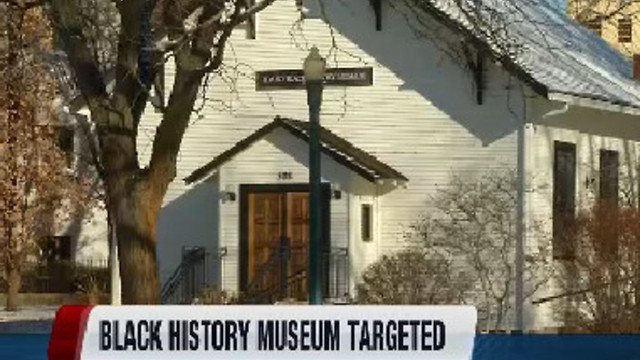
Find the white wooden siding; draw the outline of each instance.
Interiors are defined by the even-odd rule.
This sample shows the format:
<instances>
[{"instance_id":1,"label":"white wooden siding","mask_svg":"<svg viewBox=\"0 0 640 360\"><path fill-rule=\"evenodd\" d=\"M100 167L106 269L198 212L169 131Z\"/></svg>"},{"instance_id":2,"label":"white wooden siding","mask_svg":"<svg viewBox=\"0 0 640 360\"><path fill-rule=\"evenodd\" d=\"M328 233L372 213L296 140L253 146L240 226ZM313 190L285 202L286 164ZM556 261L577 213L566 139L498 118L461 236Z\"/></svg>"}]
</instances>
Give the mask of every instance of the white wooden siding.
<instances>
[{"instance_id":1,"label":"white wooden siding","mask_svg":"<svg viewBox=\"0 0 640 360\"><path fill-rule=\"evenodd\" d=\"M403 18L386 7L382 31L376 32L368 1L329 2L327 6L339 51L334 49L329 59L330 66L374 66L374 87L325 88L321 119L323 125L401 172L410 179L407 186L387 193L380 191L375 208L377 228L376 241L362 246L356 240L359 222L351 218L352 231L343 230L349 221L346 208L342 213L332 212L333 227L342 229L340 237L356 236L349 243L358 259L354 259L358 272L384 253L388 253L405 245L404 235L408 226L427 210L429 197L440 186L445 186L453 172L475 172L491 167L515 167L516 155L515 130L524 117L519 83L499 67L488 64L484 105L477 105L471 75L446 58L427 41L416 39ZM232 74L234 65L243 72L236 80L237 94L230 94L227 84L219 77L213 76L206 96L223 101L231 108L226 108L219 102L209 101L203 108L201 119L195 115L183 141L176 180L171 185L165 199L166 206L180 198L189 188L182 183L183 178L278 115L306 120L308 112L305 92L299 90L255 92L253 70L300 68L309 46L316 44L326 56L331 46L331 32L326 23L318 19L308 19L295 28L298 15L293 2L279 1L258 16L259 29L256 40L245 39L243 30L234 35L227 53L225 69ZM246 175L235 164L248 163L247 167L259 181L274 181L276 173L273 167L281 154L265 151L251 163L249 152L223 168L221 174L222 188L232 178L240 180ZM151 146L146 144L158 121L157 114L149 114L144 120L140 134L140 156L143 163L148 160ZM230 209L220 225L222 239L237 238L237 205L222 205ZM359 197L345 196L343 201L350 201L351 213L359 212ZM225 270L227 284L236 283L237 270ZM307 178L306 169L300 167L294 174L294 181ZM165 235L158 231L158 244L163 245ZM166 72L170 78L173 71L170 65Z\"/></svg>"},{"instance_id":2,"label":"white wooden siding","mask_svg":"<svg viewBox=\"0 0 640 360\"><path fill-rule=\"evenodd\" d=\"M599 151L603 149L619 151L619 174L620 198L626 189L630 191L632 201L637 201L638 187L637 173L640 158L639 145L632 123L638 120L631 116L621 120L623 116L599 111L571 108L569 111L551 119L534 118L532 143L530 144L532 152L528 171L527 220L529 224L537 223L539 227L527 234L527 251L534 252L540 247L550 248L552 234L554 141L561 141L576 144L576 211L586 210L592 205L598 193L599 183ZM531 327L539 329L561 325L561 321L554 310L561 308L563 299L540 305L534 305L529 308ZM560 294L564 291L557 283L553 282L539 290L531 299ZM594 130L602 127L608 123L607 136L595 135L606 131Z\"/></svg>"}]
</instances>

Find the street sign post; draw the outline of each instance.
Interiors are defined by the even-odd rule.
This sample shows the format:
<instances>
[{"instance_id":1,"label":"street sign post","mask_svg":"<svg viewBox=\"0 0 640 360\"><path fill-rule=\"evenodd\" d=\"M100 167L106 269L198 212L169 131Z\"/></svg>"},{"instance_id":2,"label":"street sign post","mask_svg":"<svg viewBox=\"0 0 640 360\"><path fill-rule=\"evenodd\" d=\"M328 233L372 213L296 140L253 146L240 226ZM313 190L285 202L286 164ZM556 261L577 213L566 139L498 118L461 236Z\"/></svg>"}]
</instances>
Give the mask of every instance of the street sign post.
<instances>
[{"instance_id":1,"label":"street sign post","mask_svg":"<svg viewBox=\"0 0 640 360\"><path fill-rule=\"evenodd\" d=\"M320 241L321 235L320 228L320 190L321 180L320 111L322 100L322 91L324 86L373 86L373 67L349 68L339 68L325 69L325 61L319 54L317 48L313 47L304 64L304 69L293 69L258 71L255 77L257 91L306 89L309 112L309 183L310 187L309 198L309 206L310 222L309 233L308 295L310 304L322 304L320 249Z\"/></svg>"}]
</instances>

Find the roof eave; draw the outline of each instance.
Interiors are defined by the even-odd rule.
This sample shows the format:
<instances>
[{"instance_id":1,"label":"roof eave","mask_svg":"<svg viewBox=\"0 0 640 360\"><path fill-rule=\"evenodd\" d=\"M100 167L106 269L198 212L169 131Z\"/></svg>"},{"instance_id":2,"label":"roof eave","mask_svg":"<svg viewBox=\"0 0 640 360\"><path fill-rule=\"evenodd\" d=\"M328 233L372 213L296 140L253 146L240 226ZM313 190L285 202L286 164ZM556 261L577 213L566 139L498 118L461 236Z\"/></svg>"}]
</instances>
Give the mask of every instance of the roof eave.
<instances>
[{"instance_id":1,"label":"roof eave","mask_svg":"<svg viewBox=\"0 0 640 360\"><path fill-rule=\"evenodd\" d=\"M408 179L403 175L399 173L394 178L376 176L362 167L354 165L345 158L336 153L333 152L323 144L321 144L321 152L333 159L333 160L355 172L366 180L373 183L377 182L380 179L385 179L401 181L408 181ZM283 120L280 124L294 136L308 142L309 140L308 134L304 131L292 125Z\"/></svg>"},{"instance_id":2,"label":"roof eave","mask_svg":"<svg viewBox=\"0 0 640 360\"><path fill-rule=\"evenodd\" d=\"M547 97L547 100L563 102L573 106L588 108L613 112L617 112L635 116L640 115L640 106L625 102L619 101L612 101L603 97L601 98L586 94L570 93L555 91L550 91Z\"/></svg>"},{"instance_id":3,"label":"roof eave","mask_svg":"<svg viewBox=\"0 0 640 360\"><path fill-rule=\"evenodd\" d=\"M226 151L221 154L205 165L193 171L190 175L183 179L187 186L201 180L239 152L244 150L254 142L264 136L275 128L279 127L287 131L293 136L298 138L306 142L309 140L307 133L301 129L291 124L285 118L277 117L272 122L264 126ZM389 167L391 171L391 176L384 176L372 169L354 164L345 157L337 153L324 144L322 144L321 149L322 153L349 169L368 181L374 183L381 179L404 182L409 181L403 174Z\"/></svg>"},{"instance_id":4,"label":"roof eave","mask_svg":"<svg viewBox=\"0 0 640 360\"><path fill-rule=\"evenodd\" d=\"M441 10L425 1L426 10L430 11L431 15L451 30L459 33L472 42L478 49L482 51L492 59L497 62L501 63L504 68L520 80L531 87L531 89L539 95L546 98L548 97L549 88L544 84L535 79L528 71L517 63L507 55L501 54L497 54L490 45L486 41L475 34Z\"/></svg>"}]
</instances>

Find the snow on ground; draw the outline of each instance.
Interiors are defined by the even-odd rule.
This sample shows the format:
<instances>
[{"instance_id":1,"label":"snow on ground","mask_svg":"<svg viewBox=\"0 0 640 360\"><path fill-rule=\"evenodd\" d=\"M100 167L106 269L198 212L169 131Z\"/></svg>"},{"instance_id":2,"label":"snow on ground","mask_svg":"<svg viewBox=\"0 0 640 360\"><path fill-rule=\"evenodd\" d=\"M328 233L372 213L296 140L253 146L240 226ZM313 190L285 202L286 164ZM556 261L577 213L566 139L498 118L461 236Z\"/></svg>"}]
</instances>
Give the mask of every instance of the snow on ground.
<instances>
[{"instance_id":1,"label":"snow on ground","mask_svg":"<svg viewBox=\"0 0 640 360\"><path fill-rule=\"evenodd\" d=\"M0 324L4 322L26 321L49 320L53 320L55 313L60 306L26 306L20 308L20 310L13 312L2 310L0 312Z\"/></svg>"},{"instance_id":2,"label":"snow on ground","mask_svg":"<svg viewBox=\"0 0 640 360\"><path fill-rule=\"evenodd\" d=\"M18 311L14 312L10 312L3 310L0 311L0 334L35 333L50 333L55 313L59 306L34 306L32 307L23 307Z\"/></svg>"}]
</instances>

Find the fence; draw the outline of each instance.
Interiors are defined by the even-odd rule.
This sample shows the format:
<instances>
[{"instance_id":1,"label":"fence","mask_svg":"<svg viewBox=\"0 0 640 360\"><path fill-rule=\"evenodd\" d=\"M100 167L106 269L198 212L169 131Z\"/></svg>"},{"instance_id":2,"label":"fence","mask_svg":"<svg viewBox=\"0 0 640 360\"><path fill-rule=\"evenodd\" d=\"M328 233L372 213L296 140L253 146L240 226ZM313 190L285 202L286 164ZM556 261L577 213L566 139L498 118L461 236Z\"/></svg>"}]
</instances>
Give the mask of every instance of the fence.
<instances>
[{"instance_id":1,"label":"fence","mask_svg":"<svg viewBox=\"0 0 640 360\"><path fill-rule=\"evenodd\" d=\"M28 262L23 266L20 292L25 293L72 293L80 291L87 282L91 281L101 292L109 292L109 273L107 260L93 260L79 263L71 261L56 261L44 263L40 262ZM7 292L7 285L5 281L0 281L0 292Z\"/></svg>"},{"instance_id":2,"label":"fence","mask_svg":"<svg viewBox=\"0 0 640 360\"><path fill-rule=\"evenodd\" d=\"M272 249L268 260L259 267L239 300L243 303L273 303L281 299L305 297L307 292L306 251L296 254L289 254L290 249L284 246ZM202 247L184 248L182 261L169 279L165 283L161 291L161 302L167 304L186 304L191 303L205 290L221 290L221 273L227 253L227 249L223 248L218 252L209 253ZM348 252L346 248L331 248L321 253L321 261L323 281L323 296L327 301L336 302L343 302L349 300L349 263Z\"/></svg>"}]
</instances>

